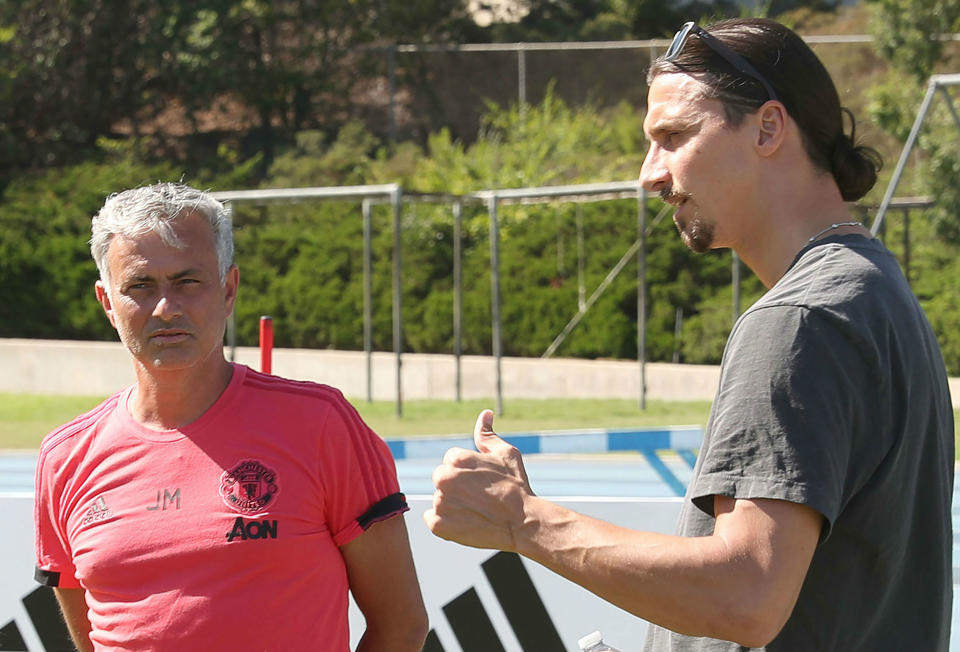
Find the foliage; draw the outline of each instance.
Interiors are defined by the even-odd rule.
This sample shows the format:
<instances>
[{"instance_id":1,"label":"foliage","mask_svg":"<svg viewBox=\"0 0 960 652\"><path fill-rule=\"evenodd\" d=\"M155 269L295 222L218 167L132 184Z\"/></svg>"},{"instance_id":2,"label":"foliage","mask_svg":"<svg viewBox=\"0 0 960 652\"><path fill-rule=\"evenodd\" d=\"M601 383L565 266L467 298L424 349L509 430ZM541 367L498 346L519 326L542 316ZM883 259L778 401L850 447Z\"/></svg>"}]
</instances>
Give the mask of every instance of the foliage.
<instances>
[{"instance_id":1,"label":"foliage","mask_svg":"<svg viewBox=\"0 0 960 652\"><path fill-rule=\"evenodd\" d=\"M909 74L919 81L924 81L933 71L943 52L944 42L934 37L938 34L955 31L960 21L960 5L953 0L869 0L873 9L871 30L875 37L875 44L882 56L891 62L896 68Z\"/></svg>"},{"instance_id":2,"label":"foliage","mask_svg":"<svg viewBox=\"0 0 960 652\"><path fill-rule=\"evenodd\" d=\"M894 69L886 81L871 90L870 112L879 125L902 142L906 141L927 88L926 83L944 56L944 41L935 37L939 32L960 29L960 4L946 0L871 0L873 13L871 25L879 52L890 62ZM937 206L934 218L939 236L953 243L960 243L960 187L956 181L960 176L960 150L957 146L957 125L950 117L940 97L934 97L933 109L928 114L916 148L924 154L921 166L921 177L911 188L917 194L928 194L934 197Z\"/></svg>"},{"instance_id":3,"label":"foliage","mask_svg":"<svg viewBox=\"0 0 960 652\"><path fill-rule=\"evenodd\" d=\"M500 108L492 105L477 141L467 147L442 131L431 136L426 152L407 146L391 156L357 125L343 130L332 143L316 132L305 132L271 165L268 185L292 186L391 182L390 174L399 174L413 191L466 193L477 189L548 185L632 176L640 166L637 117L624 106L602 113L590 106L576 112L549 93L538 106ZM357 203L336 201L260 208L237 206L237 249L244 280L236 311L240 342L255 343L257 315L269 313L278 319L277 345L361 349L363 304L362 223ZM582 204L502 205L499 209L502 336L506 355L541 355L577 311L582 297L592 294L637 237L637 212L635 199ZM716 362L731 324L729 309L697 322L702 306L730 283L729 255L692 256L663 221L650 228L648 251L648 347L650 359L671 359L675 344L673 336L675 307L682 306L697 339L683 345L683 359ZM453 352L453 225L449 206L406 205L402 217L402 301L405 351ZM637 270L632 260L558 349L558 355L627 358L636 356ZM489 218L484 206L468 204L464 208L462 350L466 353L491 353ZM374 348L392 349L393 263L392 213L384 206L372 210L372 324ZM581 223L583 260L579 261L577 223Z\"/></svg>"},{"instance_id":4,"label":"foliage","mask_svg":"<svg viewBox=\"0 0 960 652\"><path fill-rule=\"evenodd\" d=\"M632 108L622 103L604 116L595 107L588 105L575 110L554 95L551 83L542 102L534 107L501 107L490 103L478 140L468 147L452 138L448 131L442 130L429 138L426 158L418 170L414 182L415 190L459 193L481 188L489 189L540 186L634 176L639 169L641 154L639 119Z\"/></svg>"},{"instance_id":5,"label":"foliage","mask_svg":"<svg viewBox=\"0 0 960 652\"><path fill-rule=\"evenodd\" d=\"M499 41L533 41L614 40L670 37L685 20L699 20L709 16L737 14L736 4L730 0L709 1L693 0L683 3L670 2L666 0L526 0L522 4L525 13L519 21L494 25L491 30L492 39ZM797 4L809 4L811 0L800 0Z\"/></svg>"},{"instance_id":6,"label":"foliage","mask_svg":"<svg viewBox=\"0 0 960 652\"><path fill-rule=\"evenodd\" d=\"M0 169L57 165L77 161L94 149L97 138L131 132L170 141L183 128L197 135L201 122L215 115L222 122L238 122L267 163L282 135L309 128L335 129L340 122L330 117L349 113L353 89L367 79L382 74L374 48L397 41L455 41L476 32L461 0L418 0L414 2L382 2L378 0L270 0L171 0L160 3L144 0L104 0L97 2L42 0L9 0L0 4Z\"/></svg>"},{"instance_id":7,"label":"foliage","mask_svg":"<svg viewBox=\"0 0 960 652\"><path fill-rule=\"evenodd\" d=\"M121 156L114 164L92 161L45 173L17 177L6 189L0 211L0 309L4 313L0 319L0 335L57 338L89 337L102 340L110 335L110 328L93 298L93 286L97 273L86 243L89 238L89 218L100 206L107 195L119 188L142 184L160 176L170 176L170 171L161 166L138 166Z\"/></svg>"},{"instance_id":8,"label":"foliage","mask_svg":"<svg viewBox=\"0 0 960 652\"><path fill-rule=\"evenodd\" d=\"M956 290L957 279L960 274L960 260L956 246L946 245L936 236L940 227L937 221L937 210L912 212L909 224L909 238L912 243L910 255L909 278L913 290L920 302L935 332L949 373L954 376L960 374L960 339L956 335L960 330L960 297ZM907 225L902 216L895 215L887 224L886 242L899 256L901 263L905 263L905 252L902 244L907 233Z\"/></svg>"},{"instance_id":9,"label":"foliage","mask_svg":"<svg viewBox=\"0 0 960 652\"><path fill-rule=\"evenodd\" d=\"M622 106L603 113L590 106L577 112L549 93L542 104L520 109L491 107L478 141L467 147L442 132L432 136L426 152L410 145L389 151L359 125L351 123L330 140L321 131L300 131L292 145L278 152L262 185L272 187L356 185L404 179L409 190L467 192L484 188L571 183L630 176L640 167L635 114ZM157 180L181 179L184 171L168 163L153 164L140 157L137 146L101 140L98 158L47 173L17 176L8 187L0 211L0 281L2 306L18 306L22 317L0 319L1 335L103 339L115 337L89 291L97 274L86 247L89 219L109 192ZM363 348L364 282L361 211L354 200L260 206L238 203L234 208L237 259L243 280L236 308L236 330L240 344L256 344L258 316L270 313L277 321L277 346ZM499 212L503 339L505 355L541 355L638 237L636 199L580 204L502 205ZM455 347L453 325L453 222L449 205L406 204L401 215L402 291L405 351L451 352ZM661 221L650 228L648 255L650 329L648 339L651 359L669 359L673 351L673 321L676 305L693 318L718 289L729 285L729 265L721 255L695 257L687 252L668 223ZM636 357L637 263L631 259L557 351L559 356ZM485 206L467 203L463 221L463 353L491 353L489 221ZM393 347L393 216L387 205L372 206L372 274L370 278L373 346L381 351ZM214 189L240 188L254 180L259 159L244 159L225 149L185 180ZM700 353L685 350L683 356L704 359L721 347L730 323L720 320ZM45 261L59 262L55 276Z\"/></svg>"},{"instance_id":10,"label":"foliage","mask_svg":"<svg viewBox=\"0 0 960 652\"><path fill-rule=\"evenodd\" d=\"M324 7L288 2L210 0L166 3L162 21L111 22L100 12L117 9L112 2L83 4L20 0L0 10L0 124L0 151L6 176L0 211L0 336L101 339L115 337L91 295L96 272L87 250L89 219L110 192L158 180L178 180L213 189L350 185L400 182L406 191L466 193L478 190L627 179L637 175L644 148L639 116L632 105L570 107L549 88L541 104L522 106L489 105L477 137L466 144L439 128L422 141L386 144L342 110L366 63L336 59L355 44L379 45L404 36L404 12L385 2L387 13L368 12L371 1L325 3ZM277 345L358 349L363 346L364 276L361 209L357 201L320 201L267 206L235 205L237 257L242 272L236 324L240 344L255 345L258 316L271 313L277 320ZM499 212L503 339L506 354L540 356L637 238L637 201L629 199L593 203L501 204ZM647 359L717 363L732 320L729 253L689 254L665 217L648 229ZM406 204L401 215L403 350L448 353L454 350L453 221L449 205ZM636 354L637 265L631 260L559 348L557 356L633 358ZM491 349L490 224L485 205L467 202L463 218L463 353L489 353ZM165 143L156 135L128 139L102 137L121 119L145 122L164 111L171 97L188 98L183 107L197 134L204 111L243 92L258 114L242 137ZM638 35L637 16L654 5L629 0L549 2L541 1L542 37L557 40L557 32ZM960 344L954 341L960 313L951 284L956 277L956 246L948 245L939 253L925 252L916 288L940 337L951 372L960 370ZM374 349L393 348L393 214L386 205L372 206L371 312ZM927 167L909 188L937 194L949 206L960 204L952 122L940 106L920 139ZM905 138L923 90L908 72L899 72L874 93L874 116L892 134ZM469 33L458 1L424 0L409 8L416 15L439 14L410 34L429 42ZM960 241L959 212L942 207L927 220L949 242ZM108 83L95 66L111 67L119 88L84 99L82 85L61 76L86 77L95 86ZM133 53L117 42L92 53L72 42L87 31L91 44L131 34L139 44ZM743 283L744 309L763 289L748 272ZM97 112L70 110L85 99L113 103ZM311 79L301 78L297 59L307 71L326 60L330 67ZM53 34L72 47L70 61L46 40ZM660 27L645 21L643 29L673 31L679 21L668 15ZM18 23L11 7L42 12ZM675 339L678 310L683 319L680 342ZM359 72L344 80L340 63ZM329 35L305 27L326 24ZM578 224L582 226L582 257L578 252ZM157 18L153 4L141 15ZM278 45L277 34L295 34ZM647 213L662 205L652 200Z\"/></svg>"},{"instance_id":11,"label":"foliage","mask_svg":"<svg viewBox=\"0 0 960 652\"><path fill-rule=\"evenodd\" d=\"M115 336L95 300L92 289L98 273L89 251L90 219L111 192L161 180L179 180L184 172L167 163L144 162L135 155L136 145L102 141L99 155L84 162L47 171L17 175L6 187L0 207L0 337L111 339ZM239 162L223 180L242 179L249 170L249 162ZM201 185L218 180L208 169L202 177L186 180Z\"/></svg>"}]
</instances>

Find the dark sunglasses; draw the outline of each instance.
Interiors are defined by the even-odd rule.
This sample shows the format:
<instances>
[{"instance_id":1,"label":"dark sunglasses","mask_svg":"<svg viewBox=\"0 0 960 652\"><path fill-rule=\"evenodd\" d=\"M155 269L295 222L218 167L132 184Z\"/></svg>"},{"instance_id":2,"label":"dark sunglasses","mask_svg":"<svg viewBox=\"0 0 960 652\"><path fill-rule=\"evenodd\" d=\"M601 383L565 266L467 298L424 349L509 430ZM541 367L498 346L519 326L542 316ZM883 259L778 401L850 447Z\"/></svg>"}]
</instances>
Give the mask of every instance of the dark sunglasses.
<instances>
[{"instance_id":1,"label":"dark sunglasses","mask_svg":"<svg viewBox=\"0 0 960 652\"><path fill-rule=\"evenodd\" d=\"M693 20L685 23L675 35L663 58L669 62L674 61L681 53L688 38L692 34L696 34L707 46L724 59L741 73L758 81L763 85L770 100L779 100L772 87L762 75L744 58L726 46L719 40L697 25Z\"/></svg>"}]
</instances>

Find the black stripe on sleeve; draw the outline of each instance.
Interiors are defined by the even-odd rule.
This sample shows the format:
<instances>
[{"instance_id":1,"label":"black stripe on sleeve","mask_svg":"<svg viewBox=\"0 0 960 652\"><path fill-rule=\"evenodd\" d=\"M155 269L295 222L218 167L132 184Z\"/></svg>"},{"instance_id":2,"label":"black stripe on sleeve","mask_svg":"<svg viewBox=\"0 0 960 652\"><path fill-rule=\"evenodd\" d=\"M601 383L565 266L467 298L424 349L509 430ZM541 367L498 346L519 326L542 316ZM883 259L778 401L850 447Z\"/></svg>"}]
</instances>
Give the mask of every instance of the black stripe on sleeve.
<instances>
[{"instance_id":1,"label":"black stripe on sleeve","mask_svg":"<svg viewBox=\"0 0 960 652\"><path fill-rule=\"evenodd\" d=\"M376 503L356 520L363 530L365 530L375 523L386 519L398 513L407 511L409 508L403 493L398 492L384 498Z\"/></svg>"},{"instance_id":2,"label":"black stripe on sleeve","mask_svg":"<svg viewBox=\"0 0 960 652\"><path fill-rule=\"evenodd\" d=\"M59 586L60 578L60 572L48 571L38 567L35 568L34 579L42 585L50 587L55 587Z\"/></svg>"}]
</instances>

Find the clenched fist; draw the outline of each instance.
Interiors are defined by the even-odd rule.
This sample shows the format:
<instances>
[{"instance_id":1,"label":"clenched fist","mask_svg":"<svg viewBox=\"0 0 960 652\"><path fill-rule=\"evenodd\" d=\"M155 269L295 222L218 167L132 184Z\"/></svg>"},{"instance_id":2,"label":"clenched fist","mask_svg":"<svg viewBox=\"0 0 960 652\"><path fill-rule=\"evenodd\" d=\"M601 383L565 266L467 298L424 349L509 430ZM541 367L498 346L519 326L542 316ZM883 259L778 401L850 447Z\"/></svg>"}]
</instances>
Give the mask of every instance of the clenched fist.
<instances>
[{"instance_id":1,"label":"clenched fist","mask_svg":"<svg viewBox=\"0 0 960 652\"><path fill-rule=\"evenodd\" d=\"M457 448L448 449L441 465L436 468L432 477L435 488L433 507L424 513L424 520L431 531L437 536L469 546L519 552L519 541L522 529L535 526L527 516L527 503L533 496L520 452L493 432L493 412L485 409L478 417L474 432L474 441L478 452Z\"/></svg>"}]
</instances>

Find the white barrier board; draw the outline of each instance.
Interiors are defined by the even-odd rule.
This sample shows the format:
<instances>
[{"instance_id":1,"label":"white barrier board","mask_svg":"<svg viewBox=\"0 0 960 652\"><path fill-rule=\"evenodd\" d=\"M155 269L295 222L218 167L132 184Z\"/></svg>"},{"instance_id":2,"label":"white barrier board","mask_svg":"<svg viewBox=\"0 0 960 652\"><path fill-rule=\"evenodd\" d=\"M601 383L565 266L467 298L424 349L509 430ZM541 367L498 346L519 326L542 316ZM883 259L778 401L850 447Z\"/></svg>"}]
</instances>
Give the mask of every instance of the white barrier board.
<instances>
[{"instance_id":1,"label":"white barrier board","mask_svg":"<svg viewBox=\"0 0 960 652\"><path fill-rule=\"evenodd\" d=\"M478 649L495 652L497 643L507 652L524 651L523 640L528 651L577 650L576 639L599 628L608 642L626 652L640 651L647 624L532 562L492 551L472 549L438 539L428 532L421 515L432 504L429 496L409 496L411 510L406 517L413 553L432 629L425 651L466 652ZM7 525L0 541L2 568L0 584L0 650L26 650L30 652L48 652L62 648L62 626L48 589L40 588L33 580L34 557L33 548L32 495L0 494L0 509ZM672 532L682 501L672 498L560 498L557 502L583 513L631 528L662 532ZM352 646L356 643L363 629L363 619L356 607L351 605Z\"/></svg>"}]
</instances>

